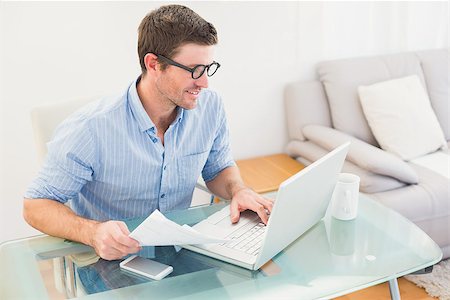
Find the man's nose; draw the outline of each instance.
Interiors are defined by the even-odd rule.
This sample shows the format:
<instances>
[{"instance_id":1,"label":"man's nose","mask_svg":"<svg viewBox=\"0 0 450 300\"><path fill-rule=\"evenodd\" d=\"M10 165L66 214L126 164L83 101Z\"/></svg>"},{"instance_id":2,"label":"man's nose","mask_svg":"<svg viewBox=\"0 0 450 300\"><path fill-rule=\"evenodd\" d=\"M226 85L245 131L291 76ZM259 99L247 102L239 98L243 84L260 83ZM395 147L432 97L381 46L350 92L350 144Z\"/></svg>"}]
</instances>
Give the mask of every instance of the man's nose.
<instances>
[{"instance_id":1,"label":"man's nose","mask_svg":"<svg viewBox=\"0 0 450 300\"><path fill-rule=\"evenodd\" d=\"M205 71L202 75L202 76L195 80L197 81L195 82L197 86L203 88L207 88L208 86L208 77Z\"/></svg>"}]
</instances>

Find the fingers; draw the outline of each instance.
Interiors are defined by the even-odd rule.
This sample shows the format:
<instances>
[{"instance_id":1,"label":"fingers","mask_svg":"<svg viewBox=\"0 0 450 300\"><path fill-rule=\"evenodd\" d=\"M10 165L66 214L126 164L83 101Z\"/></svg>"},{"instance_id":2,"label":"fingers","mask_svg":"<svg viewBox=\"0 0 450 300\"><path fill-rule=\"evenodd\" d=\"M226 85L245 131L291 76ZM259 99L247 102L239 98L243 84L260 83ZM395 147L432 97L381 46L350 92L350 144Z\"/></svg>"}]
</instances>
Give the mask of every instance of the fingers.
<instances>
[{"instance_id":1,"label":"fingers","mask_svg":"<svg viewBox=\"0 0 450 300\"><path fill-rule=\"evenodd\" d=\"M253 210L257 213L261 220L264 224L267 224L268 220L268 213L267 215L266 210L263 205L256 205L256 206Z\"/></svg>"},{"instance_id":2,"label":"fingers","mask_svg":"<svg viewBox=\"0 0 450 300\"><path fill-rule=\"evenodd\" d=\"M241 209L240 209L238 201L231 201L230 208L230 215L231 221L232 223L236 223L238 222L240 217L240 213Z\"/></svg>"},{"instance_id":3,"label":"fingers","mask_svg":"<svg viewBox=\"0 0 450 300\"><path fill-rule=\"evenodd\" d=\"M98 255L105 260L116 260L121 258L127 255L116 249L112 248L105 248L104 250L99 253L98 251L97 253Z\"/></svg>"},{"instance_id":4,"label":"fingers","mask_svg":"<svg viewBox=\"0 0 450 300\"><path fill-rule=\"evenodd\" d=\"M118 259L129 254L138 252L141 248L138 242L128 236L129 231L125 223L117 221L109 221L104 223L100 223L96 231L94 239L94 247L98 255L103 258L107 260Z\"/></svg>"},{"instance_id":5,"label":"fingers","mask_svg":"<svg viewBox=\"0 0 450 300\"><path fill-rule=\"evenodd\" d=\"M139 242L130 237L129 236L130 232L129 232L128 228L124 222L116 222L117 226L120 231L120 232L115 233L117 234L117 241L122 244L129 247L135 247L133 248L140 247L140 246Z\"/></svg>"},{"instance_id":6,"label":"fingers","mask_svg":"<svg viewBox=\"0 0 450 300\"><path fill-rule=\"evenodd\" d=\"M269 215L271 211L273 206L271 202L268 200L261 197L259 197L255 199L257 200L253 202L252 202L250 207L249 208L257 213L261 220L264 224L267 224L269 217Z\"/></svg>"},{"instance_id":7,"label":"fingers","mask_svg":"<svg viewBox=\"0 0 450 300\"><path fill-rule=\"evenodd\" d=\"M231 222L234 223L238 222L240 217L240 212L245 210L250 209L257 213L263 223L267 224L269 217L273 207L273 202L270 200L261 196L250 190L246 190L241 193L236 195L231 202L230 207L230 214Z\"/></svg>"},{"instance_id":8,"label":"fingers","mask_svg":"<svg viewBox=\"0 0 450 300\"><path fill-rule=\"evenodd\" d=\"M264 206L264 208L268 210L269 213L271 213L273 208L273 200L271 200L267 198L260 196L261 197L257 198L257 202Z\"/></svg>"},{"instance_id":9,"label":"fingers","mask_svg":"<svg viewBox=\"0 0 450 300\"><path fill-rule=\"evenodd\" d=\"M127 225L124 222L118 221L116 223L118 227L121 231L124 234L128 236L130 234L130 230L129 232Z\"/></svg>"}]
</instances>

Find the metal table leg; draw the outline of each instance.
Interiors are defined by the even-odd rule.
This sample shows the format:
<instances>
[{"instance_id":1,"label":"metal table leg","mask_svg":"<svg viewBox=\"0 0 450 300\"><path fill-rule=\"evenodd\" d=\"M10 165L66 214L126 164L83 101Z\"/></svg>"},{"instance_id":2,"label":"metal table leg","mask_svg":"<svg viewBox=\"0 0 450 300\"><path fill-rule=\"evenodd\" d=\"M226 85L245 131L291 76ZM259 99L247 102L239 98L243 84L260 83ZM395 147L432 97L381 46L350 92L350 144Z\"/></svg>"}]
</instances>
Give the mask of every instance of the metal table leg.
<instances>
[{"instance_id":1,"label":"metal table leg","mask_svg":"<svg viewBox=\"0 0 450 300\"><path fill-rule=\"evenodd\" d=\"M400 293L397 280L396 278L389 280L389 286L391 298L393 300L401 300Z\"/></svg>"}]
</instances>

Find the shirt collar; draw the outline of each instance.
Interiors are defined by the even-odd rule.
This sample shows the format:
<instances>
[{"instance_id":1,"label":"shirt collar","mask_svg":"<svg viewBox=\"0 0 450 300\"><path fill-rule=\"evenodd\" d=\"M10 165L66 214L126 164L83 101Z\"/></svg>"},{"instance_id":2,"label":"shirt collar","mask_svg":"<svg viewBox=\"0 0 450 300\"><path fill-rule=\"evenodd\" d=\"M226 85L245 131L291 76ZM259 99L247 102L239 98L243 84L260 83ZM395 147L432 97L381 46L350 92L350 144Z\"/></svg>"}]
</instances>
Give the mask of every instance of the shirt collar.
<instances>
[{"instance_id":1,"label":"shirt collar","mask_svg":"<svg viewBox=\"0 0 450 300\"><path fill-rule=\"evenodd\" d=\"M185 109L182 108L178 106L177 109L177 116L175 120L178 122L181 122L183 118Z\"/></svg>"},{"instance_id":2,"label":"shirt collar","mask_svg":"<svg viewBox=\"0 0 450 300\"><path fill-rule=\"evenodd\" d=\"M140 75L130 86L128 90L128 94L129 104L131 108L133 114L138 123L138 125L142 132L146 131L150 129L154 131L156 130L155 125L150 118L144 108L137 92L137 85L142 77ZM180 107L177 107L177 116L174 122L181 122L183 118L184 114L184 109Z\"/></svg>"},{"instance_id":3,"label":"shirt collar","mask_svg":"<svg viewBox=\"0 0 450 300\"><path fill-rule=\"evenodd\" d=\"M150 118L144 108L137 92L137 85L142 77L140 75L130 86L128 90L128 99L131 110L136 120L141 131L143 132L152 128L155 130L155 126Z\"/></svg>"}]
</instances>

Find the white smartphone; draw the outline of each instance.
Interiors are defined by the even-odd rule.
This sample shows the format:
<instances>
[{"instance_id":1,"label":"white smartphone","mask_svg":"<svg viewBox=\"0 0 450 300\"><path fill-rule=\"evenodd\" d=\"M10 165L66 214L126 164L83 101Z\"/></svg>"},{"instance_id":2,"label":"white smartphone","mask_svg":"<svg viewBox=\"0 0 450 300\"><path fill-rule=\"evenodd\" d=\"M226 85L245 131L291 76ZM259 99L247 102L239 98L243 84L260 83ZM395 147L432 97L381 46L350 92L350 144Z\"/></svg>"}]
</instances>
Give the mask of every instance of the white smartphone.
<instances>
[{"instance_id":1,"label":"white smartphone","mask_svg":"<svg viewBox=\"0 0 450 300\"><path fill-rule=\"evenodd\" d=\"M139 274L140 275L156 280L160 280L171 273L173 271L173 267L135 255L133 255L123 261L119 264L122 269Z\"/></svg>"}]
</instances>

